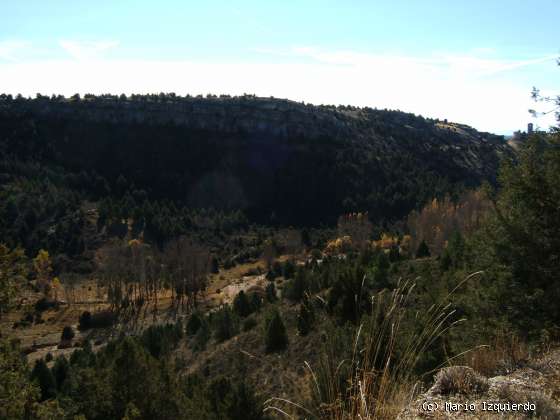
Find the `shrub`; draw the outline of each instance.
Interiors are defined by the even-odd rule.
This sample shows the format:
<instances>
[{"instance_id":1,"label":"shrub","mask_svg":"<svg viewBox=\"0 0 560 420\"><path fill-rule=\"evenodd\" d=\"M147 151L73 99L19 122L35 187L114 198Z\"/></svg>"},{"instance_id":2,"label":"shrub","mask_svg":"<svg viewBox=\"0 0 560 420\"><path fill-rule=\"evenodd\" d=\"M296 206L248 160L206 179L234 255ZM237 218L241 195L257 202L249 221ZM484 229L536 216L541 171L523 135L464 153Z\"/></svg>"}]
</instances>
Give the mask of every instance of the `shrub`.
<instances>
[{"instance_id":1,"label":"shrub","mask_svg":"<svg viewBox=\"0 0 560 420\"><path fill-rule=\"evenodd\" d=\"M487 378L478 373L471 368L463 366L453 366L444 368L437 373L434 379L434 384L428 393L435 395L440 395L461 394L465 395L480 394L486 392L489 388L489 384Z\"/></svg>"},{"instance_id":2,"label":"shrub","mask_svg":"<svg viewBox=\"0 0 560 420\"><path fill-rule=\"evenodd\" d=\"M282 268L282 273L284 278L289 279L294 277L295 271L296 268L294 262L291 260L287 260L284 264Z\"/></svg>"},{"instance_id":3,"label":"shrub","mask_svg":"<svg viewBox=\"0 0 560 420\"><path fill-rule=\"evenodd\" d=\"M278 311L274 310L270 316L265 329L265 343L267 352L272 352L284 350L288 345L288 338L284 324Z\"/></svg>"},{"instance_id":4,"label":"shrub","mask_svg":"<svg viewBox=\"0 0 560 420\"><path fill-rule=\"evenodd\" d=\"M90 328L91 328L91 319L92 317L90 312L89 311L85 311L80 315L79 320L79 327L77 327L81 330L86 330Z\"/></svg>"},{"instance_id":5,"label":"shrub","mask_svg":"<svg viewBox=\"0 0 560 420\"><path fill-rule=\"evenodd\" d=\"M311 258L316 261L319 260L321 260L323 257L322 252L318 249L315 248L311 250Z\"/></svg>"},{"instance_id":6,"label":"shrub","mask_svg":"<svg viewBox=\"0 0 560 420\"><path fill-rule=\"evenodd\" d=\"M215 274L219 273L219 264L218 259L214 256L213 255L211 262L211 272Z\"/></svg>"},{"instance_id":7,"label":"shrub","mask_svg":"<svg viewBox=\"0 0 560 420\"><path fill-rule=\"evenodd\" d=\"M196 334L193 339L193 351L201 351L205 349L207 343L210 339L210 329L208 323L203 319L200 326L198 329Z\"/></svg>"},{"instance_id":8,"label":"shrub","mask_svg":"<svg viewBox=\"0 0 560 420\"><path fill-rule=\"evenodd\" d=\"M61 340L65 341L69 341L73 339L75 336L75 334L73 328L70 326L65 326L63 329L61 337Z\"/></svg>"},{"instance_id":9,"label":"shrub","mask_svg":"<svg viewBox=\"0 0 560 420\"><path fill-rule=\"evenodd\" d=\"M232 259L230 258L226 260L225 261L223 265L226 270L231 268L235 266L235 261Z\"/></svg>"},{"instance_id":10,"label":"shrub","mask_svg":"<svg viewBox=\"0 0 560 420\"><path fill-rule=\"evenodd\" d=\"M203 320L202 320L200 315L196 312L193 312L189 318L186 325L186 332L188 336L192 336L194 335L198 332L202 325Z\"/></svg>"},{"instance_id":11,"label":"shrub","mask_svg":"<svg viewBox=\"0 0 560 420\"><path fill-rule=\"evenodd\" d=\"M560 418L560 410L552 399L542 391L538 390L529 390L515 387L510 383L505 383L497 387L497 394L500 399L512 403L523 404L527 402L531 402L535 404L535 411L531 417L534 417L538 419L556 419Z\"/></svg>"},{"instance_id":12,"label":"shrub","mask_svg":"<svg viewBox=\"0 0 560 420\"><path fill-rule=\"evenodd\" d=\"M282 275L282 266L280 262L279 261L275 261L270 268L270 269L267 274L266 278L270 280L274 280L277 277Z\"/></svg>"},{"instance_id":13,"label":"shrub","mask_svg":"<svg viewBox=\"0 0 560 420\"><path fill-rule=\"evenodd\" d=\"M261 267L259 266L255 267L252 267L247 270L244 274L244 276L256 276L261 274L262 272Z\"/></svg>"},{"instance_id":14,"label":"shrub","mask_svg":"<svg viewBox=\"0 0 560 420\"><path fill-rule=\"evenodd\" d=\"M141 338L142 343L152 356L158 359L166 355L177 346L182 336L182 330L181 326L169 324L165 325L153 325L144 331Z\"/></svg>"},{"instance_id":15,"label":"shrub","mask_svg":"<svg viewBox=\"0 0 560 420\"><path fill-rule=\"evenodd\" d=\"M244 332L250 331L252 329L257 325L257 321L252 317L248 318L243 322L243 327L242 327Z\"/></svg>"},{"instance_id":16,"label":"shrub","mask_svg":"<svg viewBox=\"0 0 560 420\"><path fill-rule=\"evenodd\" d=\"M35 304L35 310L39 312L42 312L52 308L58 308L58 302L52 300L45 297L43 297L38 300Z\"/></svg>"},{"instance_id":17,"label":"shrub","mask_svg":"<svg viewBox=\"0 0 560 420\"><path fill-rule=\"evenodd\" d=\"M286 288L285 296L289 299L295 301L300 301L308 289L308 281L306 273L304 269L300 268L297 272L294 279L289 281Z\"/></svg>"},{"instance_id":18,"label":"shrub","mask_svg":"<svg viewBox=\"0 0 560 420\"><path fill-rule=\"evenodd\" d=\"M237 319L228 304L223 307L215 312L212 316L212 321L214 329L214 337L218 342L222 342L231 338L237 334L238 326Z\"/></svg>"},{"instance_id":19,"label":"shrub","mask_svg":"<svg viewBox=\"0 0 560 420\"><path fill-rule=\"evenodd\" d=\"M35 323L38 324L42 324L46 321L42 318L42 316L40 312L35 314Z\"/></svg>"},{"instance_id":20,"label":"shrub","mask_svg":"<svg viewBox=\"0 0 560 420\"><path fill-rule=\"evenodd\" d=\"M79 319L79 330L81 331L86 330L90 328L104 328L112 326L117 320L116 315L113 311L105 310L92 314L88 311L83 312Z\"/></svg>"},{"instance_id":21,"label":"shrub","mask_svg":"<svg viewBox=\"0 0 560 420\"><path fill-rule=\"evenodd\" d=\"M264 409L262 400L258 397L253 388L243 380L233 380L223 377L218 377L209 382L205 388L205 393L208 404L208 410L207 415L203 418L241 420L264 420L270 418L264 414ZM196 382L191 385L197 388L205 385Z\"/></svg>"}]
</instances>

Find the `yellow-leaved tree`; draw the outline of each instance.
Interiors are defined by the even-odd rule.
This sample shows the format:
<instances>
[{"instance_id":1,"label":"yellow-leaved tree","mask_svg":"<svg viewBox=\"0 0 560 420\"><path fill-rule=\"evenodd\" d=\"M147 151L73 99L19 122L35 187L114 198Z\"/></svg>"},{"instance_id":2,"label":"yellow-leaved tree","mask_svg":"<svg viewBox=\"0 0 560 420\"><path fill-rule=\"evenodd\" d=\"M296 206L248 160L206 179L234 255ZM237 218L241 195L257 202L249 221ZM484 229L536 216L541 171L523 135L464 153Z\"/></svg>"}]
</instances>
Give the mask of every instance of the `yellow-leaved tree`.
<instances>
[{"instance_id":1,"label":"yellow-leaved tree","mask_svg":"<svg viewBox=\"0 0 560 420\"><path fill-rule=\"evenodd\" d=\"M53 272L51 259L48 251L41 249L33 260L33 267L35 272L36 278L36 283L38 287L45 296L48 297L52 289L53 283L52 285L53 280L52 273Z\"/></svg>"}]
</instances>

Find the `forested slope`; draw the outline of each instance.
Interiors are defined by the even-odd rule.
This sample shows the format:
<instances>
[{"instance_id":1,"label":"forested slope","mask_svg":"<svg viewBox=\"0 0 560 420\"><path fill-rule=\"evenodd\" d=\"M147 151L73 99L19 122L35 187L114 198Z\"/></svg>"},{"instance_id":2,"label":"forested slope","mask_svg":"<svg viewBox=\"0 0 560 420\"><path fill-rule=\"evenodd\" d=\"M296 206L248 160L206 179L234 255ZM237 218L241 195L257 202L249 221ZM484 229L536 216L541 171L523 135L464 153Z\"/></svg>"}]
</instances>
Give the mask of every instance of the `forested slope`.
<instances>
[{"instance_id":1,"label":"forested slope","mask_svg":"<svg viewBox=\"0 0 560 420\"><path fill-rule=\"evenodd\" d=\"M122 196L126 190L139 191L140 198L165 199L191 207L244 211L252 221L266 224L319 225L323 223L333 224L340 214L352 211L368 211L372 221L379 222L398 219L434 196L455 191L461 186L475 186L486 180L494 181L500 155L510 152L502 137L480 132L465 126L445 123L395 111L305 105L283 100L248 97L179 98L169 94L153 96L62 98L13 99L4 95L0 101L0 149L4 157L3 182L8 181L6 162L22 161L63 168L72 184L94 196Z\"/></svg>"}]
</instances>

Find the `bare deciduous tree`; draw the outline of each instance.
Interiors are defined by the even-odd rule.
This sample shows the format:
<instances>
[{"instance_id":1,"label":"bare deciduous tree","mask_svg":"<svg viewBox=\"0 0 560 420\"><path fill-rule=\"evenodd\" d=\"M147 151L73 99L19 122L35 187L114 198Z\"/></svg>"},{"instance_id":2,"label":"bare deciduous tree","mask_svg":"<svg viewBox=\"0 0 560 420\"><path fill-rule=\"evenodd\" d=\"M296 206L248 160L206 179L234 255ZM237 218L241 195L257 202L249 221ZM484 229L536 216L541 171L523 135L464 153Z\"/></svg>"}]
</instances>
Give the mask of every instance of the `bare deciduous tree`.
<instances>
[{"instance_id":1,"label":"bare deciduous tree","mask_svg":"<svg viewBox=\"0 0 560 420\"><path fill-rule=\"evenodd\" d=\"M165 274L175 294L174 299L179 307L184 308L186 303L187 311L196 307L198 295L207 288L207 278L210 271L211 261L211 255L208 249L194 242L185 236L182 236L168 243L164 250L163 258L163 262Z\"/></svg>"},{"instance_id":2,"label":"bare deciduous tree","mask_svg":"<svg viewBox=\"0 0 560 420\"><path fill-rule=\"evenodd\" d=\"M373 227L368 217L368 213L352 213L339 217L338 222L338 236L343 237L347 236L350 237L354 246L360 249L366 246L372 235Z\"/></svg>"}]
</instances>

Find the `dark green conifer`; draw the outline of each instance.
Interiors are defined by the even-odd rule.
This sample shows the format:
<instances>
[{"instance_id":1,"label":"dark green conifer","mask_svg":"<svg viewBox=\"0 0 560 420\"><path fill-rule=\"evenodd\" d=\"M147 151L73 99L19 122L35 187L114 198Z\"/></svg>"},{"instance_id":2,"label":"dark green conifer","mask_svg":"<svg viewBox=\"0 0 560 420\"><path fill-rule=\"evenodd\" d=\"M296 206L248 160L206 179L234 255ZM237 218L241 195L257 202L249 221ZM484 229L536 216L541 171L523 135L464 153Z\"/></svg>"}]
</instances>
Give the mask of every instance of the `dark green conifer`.
<instances>
[{"instance_id":1,"label":"dark green conifer","mask_svg":"<svg viewBox=\"0 0 560 420\"><path fill-rule=\"evenodd\" d=\"M242 289L235 298L233 302L233 308L236 314L243 318L251 314L252 310L251 309L251 304L245 292Z\"/></svg>"},{"instance_id":2,"label":"dark green conifer","mask_svg":"<svg viewBox=\"0 0 560 420\"><path fill-rule=\"evenodd\" d=\"M266 325L266 335L265 337L266 351L269 352L283 351L288 345L288 338L284 324L278 311L274 310L271 315Z\"/></svg>"},{"instance_id":3,"label":"dark green conifer","mask_svg":"<svg viewBox=\"0 0 560 420\"><path fill-rule=\"evenodd\" d=\"M429 257L431 254L428 246L424 239L422 241L418 247L416 254L416 258L422 258Z\"/></svg>"},{"instance_id":4,"label":"dark green conifer","mask_svg":"<svg viewBox=\"0 0 560 420\"><path fill-rule=\"evenodd\" d=\"M300 308L297 320L297 325L299 334L303 336L307 335L311 331L312 325L314 321L314 312L312 307L306 296L304 298L300 307Z\"/></svg>"},{"instance_id":5,"label":"dark green conifer","mask_svg":"<svg viewBox=\"0 0 560 420\"><path fill-rule=\"evenodd\" d=\"M43 359L37 360L33 369L31 373L31 380L35 380L38 384L40 388L42 401L56 397L56 383L54 378L50 370Z\"/></svg>"}]
</instances>

